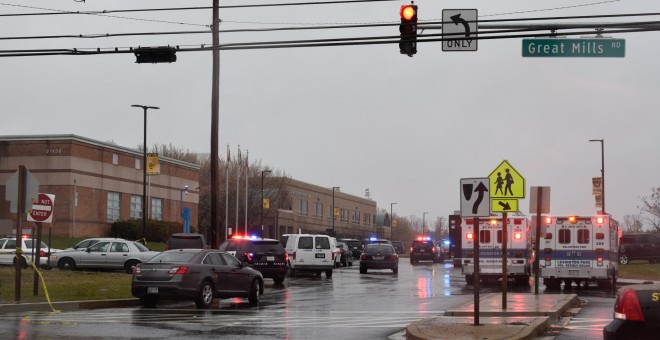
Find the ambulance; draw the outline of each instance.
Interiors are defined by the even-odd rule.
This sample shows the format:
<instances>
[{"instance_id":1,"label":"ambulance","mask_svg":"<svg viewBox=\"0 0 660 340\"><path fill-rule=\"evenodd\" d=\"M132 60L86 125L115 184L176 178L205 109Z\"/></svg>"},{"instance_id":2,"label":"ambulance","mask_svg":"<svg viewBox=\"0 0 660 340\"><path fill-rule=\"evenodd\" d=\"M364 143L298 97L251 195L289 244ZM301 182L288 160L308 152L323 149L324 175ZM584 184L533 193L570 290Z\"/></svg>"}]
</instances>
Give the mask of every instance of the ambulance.
<instances>
[{"instance_id":1,"label":"ambulance","mask_svg":"<svg viewBox=\"0 0 660 340\"><path fill-rule=\"evenodd\" d=\"M597 283L600 288L608 288L615 284L618 273L618 252L619 230L618 222L608 216L601 215L597 216L542 216L540 239L540 256L538 256L541 277L547 289L558 289L562 281L568 287L574 282L578 287L582 284L587 285L592 282Z\"/></svg>"},{"instance_id":2,"label":"ambulance","mask_svg":"<svg viewBox=\"0 0 660 340\"><path fill-rule=\"evenodd\" d=\"M479 245L479 276L482 281L502 279L502 252L503 230L503 217L480 218L478 232L474 231L474 218L462 218L462 272L468 285L474 284L474 242L478 237ZM507 277L515 279L516 284L528 284L531 273L531 268L529 259L532 252L530 226L529 220L524 216L507 217Z\"/></svg>"}]
</instances>

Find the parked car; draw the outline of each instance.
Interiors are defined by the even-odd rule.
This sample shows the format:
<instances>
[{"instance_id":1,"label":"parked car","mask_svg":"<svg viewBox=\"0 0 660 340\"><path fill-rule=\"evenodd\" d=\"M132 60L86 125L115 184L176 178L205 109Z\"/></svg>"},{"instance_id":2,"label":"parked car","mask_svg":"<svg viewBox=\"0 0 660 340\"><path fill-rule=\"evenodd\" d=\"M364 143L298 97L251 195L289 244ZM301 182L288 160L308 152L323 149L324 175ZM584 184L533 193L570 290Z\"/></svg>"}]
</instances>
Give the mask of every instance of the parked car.
<instances>
[{"instance_id":1,"label":"parked car","mask_svg":"<svg viewBox=\"0 0 660 340\"><path fill-rule=\"evenodd\" d=\"M440 260L437 251L436 246L430 236L418 236L417 239L412 242L410 249L410 263L413 264L417 263L421 260L430 261L436 263Z\"/></svg>"},{"instance_id":2,"label":"parked car","mask_svg":"<svg viewBox=\"0 0 660 340\"><path fill-rule=\"evenodd\" d=\"M399 258L393 246L389 244L370 244L366 245L360 258L360 273L363 274L367 273L369 269L391 269L394 274L398 274L398 262Z\"/></svg>"},{"instance_id":3,"label":"parked car","mask_svg":"<svg viewBox=\"0 0 660 340\"><path fill-rule=\"evenodd\" d=\"M604 340L621 339L657 339L660 332L660 283L641 284L626 286L620 289L617 293L614 309L614 319L603 330Z\"/></svg>"},{"instance_id":4,"label":"parked car","mask_svg":"<svg viewBox=\"0 0 660 340\"><path fill-rule=\"evenodd\" d=\"M361 254L362 247L359 240L357 239L339 239L339 241L346 243L350 249L352 253L354 259L358 259Z\"/></svg>"},{"instance_id":5,"label":"parked car","mask_svg":"<svg viewBox=\"0 0 660 340\"><path fill-rule=\"evenodd\" d=\"M50 267L57 267L61 270L72 270L77 268L100 269L123 269L128 273L132 273L135 265L148 260L160 252L151 251L142 244L138 242L123 240L113 240L111 241L100 241L83 251L73 250L63 251L51 254L50 259Z\"/></svg>"},{"instance_id":6,"label":"parked car","mask_svg":"<svg viewBox=\"0 0 660 340\"><path fill-rule=\"evenodd\" d=\"M339 261L341 265L345 267L348 266L352 266L353 264L353 254L351 250L348 248L350 248L347 243L342 242L338 242L337 245L340 250L340 255L339 257L340 261Z\"/></svg>"},{"instance_id":7,"label":"parked car","mask_svg":"<svg viewBox=\"0 0 660 340\"><path fill-rule=\"evenodd\" d=\"M0 239L0 265L15 265L16 259L16 237L4 238ZM29 261L35 262L35 260L37 241L25 236L21 238L21 247L23 252L22 257L21 266L27 269ZM51 253L59 252L61 250L48 247L48 245L42 241L40 245L39 259L41 267L48 267L48 258Z\"/></svg>"},{"instance_id":8,"label":"parked car","mask_svg":"<svg viewBox=\"0 0 660 340\"><path fill-rule=\"evenodd\" d=\"M441 262L445 262L444 261L450 258L449 253L450 243L449 239L441 239L440 241L436 242L436 253L438 254L440 263Z\"/></svg>"},{"instance_id":9,"label":"parked car","mask_svg":"<svg viewBox=\"0 0 660 340\"><path fill-rule=\"evenodd\" d=\"M631 233L629 234L623 234L620 239L619 256L619 262L624 265L633 260L648 260L651 264L660 261L660 235L651 233Z\"/></svg>"},{"instance_id":10,"label":"parked car","mask_svg":"<svg viewBox=\"0 0 660 340\"><path fill-rule=\"evenodd\" d=\"M260 272L264 278L272 278L275 283L282 284L289 269L287 262L288 260L288 254L278 240L272 239L237 235L219 245L219 250L228 252L234 256L240 261L245 263Z\"/></svg>"},{"instance_id":11,"label":"parked car","mask_svg":"<svg viewBox=\"0 0 660 340\"><path fill-rule=\"evenodd\" d=\"M229 253L216 250L200 249L178 249L163 252L146 262L136 266L133 274L131 288L132 294L140 299L141 304L145 307L155 307L161 298L180 300L193 300L198 308L209 308L213 303L214 298L231 298L235 297L248 298L249 304L253 306L258 304L263 290L263 277L260 272L241 262Z\"/></svg>"},{"instance_id":12,"label":"parked car","mask_svg":"<svg viewBox=\"0 0 660 340\"><path fill-rule=\"evenodd\" d=\"M282 241L285 241L285 249L288 253L289 265L289 276L295 276L298 272L305 271L315 272L318 277L324 271L327 278L332 277L334 265L333 251L333 244L330 236L318 234L287 234L282 236Z\"/></svg>"},{"instance_id":13,"label":"parked car","mask_svg":"<svg viewBox=\"0 0 660 340\"><path fill-rule=\"evenodd\" d=\"M170 237L166 242L165 250L178 249L209 249L204 235L195 233L173 233Z\"/></svg>"},{"instance_id":14,"label":"parked car","mask_svg":"<svg viewBox=\"0 0 660 340\"><path fill-rule=\"evenodd\" d=\"M71 246L71 247L64 249L65 251L72 250L76 250L83 251L90 247L91 246L101 241L111 241L116 240L121 241L125 241L124 239L118 238L91 238L80 241L76 244Z\"/></svg>"},{"instance_id":15,"label":"parked car","mask_svg":"<svg viewBox=\"0 0 660 340\"><path fill-rule=\"evenodd\" d=\"M391 243L395 249L398 255L399 254L404 254L405 252L404 246L402 241L392 241Z\"/></svg>"}]
</instances>

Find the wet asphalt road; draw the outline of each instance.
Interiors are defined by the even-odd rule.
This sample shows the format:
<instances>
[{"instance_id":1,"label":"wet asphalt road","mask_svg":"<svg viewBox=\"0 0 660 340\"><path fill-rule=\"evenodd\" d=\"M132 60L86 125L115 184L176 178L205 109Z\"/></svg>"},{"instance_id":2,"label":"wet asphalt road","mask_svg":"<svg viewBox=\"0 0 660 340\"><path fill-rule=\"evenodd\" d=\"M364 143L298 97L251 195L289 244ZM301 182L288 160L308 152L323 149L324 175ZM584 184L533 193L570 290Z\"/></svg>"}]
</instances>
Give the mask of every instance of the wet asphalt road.
<instances>
[{"instance_id":1,"label":"wet asphalt road","mask_svg":"<svg viewBox=\"0 0 660 340\"><path fill-rule=\"evenodd\" d=\"M391 335L402 331L413 321L442 314L445 310L473 301L473 288L466 285L459 268L453 268L450 263L440 264L425 262L412 266L406 258L401 258L398 276L387 270L375 270L361 275L356 261L352 267L336 268L332 277L298 276L286 279L283 285L274 285L270 279L266 281L265 292L258 307L250 307L245 299L228 299L217 301L210 310L197 310L193 303L179 303L163 304L154 309L136 308L86 310L56 313L25 313L4 315L0 320L0 338L6 339L178 339L386 339ZM498 283L482 284L481 293L501 291ZM520 287L509 284L509 291L531 292L533 285ZM599 292L584 289L582 293L600 295Z\"/></svg>"}]
</instances>

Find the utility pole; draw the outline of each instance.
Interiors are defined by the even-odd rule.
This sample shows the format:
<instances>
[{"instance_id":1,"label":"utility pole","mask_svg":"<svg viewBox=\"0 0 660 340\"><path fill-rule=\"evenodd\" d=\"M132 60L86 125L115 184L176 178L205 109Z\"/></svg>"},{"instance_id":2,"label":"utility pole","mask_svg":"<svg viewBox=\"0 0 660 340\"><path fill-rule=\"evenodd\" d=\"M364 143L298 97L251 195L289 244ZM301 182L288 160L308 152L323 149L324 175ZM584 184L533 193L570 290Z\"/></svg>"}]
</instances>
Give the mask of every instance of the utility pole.
<instances>
[{"instance_id":1,"label":"utility pole","mask_svg":"<svg viewBox=\"0 0 660 340\"><path fill-rule=\"evenodd\" d=\"M219 50L219 0L213 0L212 31L213 56L212 79L212 102L211 133L211 144L210 148L211 152L211 214L212 242L212 248L217 249L220 243L219 218L218 209L219 177L218 173L219 169L219 153L218 146L219 140L218 136L219 122L219 69L220 65Z\"/></svg>"}]
</instances>

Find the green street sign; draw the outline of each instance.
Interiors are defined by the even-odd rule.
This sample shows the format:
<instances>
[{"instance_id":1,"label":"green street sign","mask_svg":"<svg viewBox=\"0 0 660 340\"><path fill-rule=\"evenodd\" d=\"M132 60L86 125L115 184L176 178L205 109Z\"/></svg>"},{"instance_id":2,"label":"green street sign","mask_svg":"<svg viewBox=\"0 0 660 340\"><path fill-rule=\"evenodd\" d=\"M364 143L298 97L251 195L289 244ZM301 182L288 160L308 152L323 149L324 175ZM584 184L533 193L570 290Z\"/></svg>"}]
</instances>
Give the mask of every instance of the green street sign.
<instances>
[{"instance_id":1,"label":"green street sign","mask_svg":"<svg viewBox=\"0 0 660 340\"><path fill-rule=\"evenodd\" d=\"M565 39L563 38L541 38L537 39L523 39L522 52L522 57L586 57L609 58L621 58L625 57L625 39L599 38Z\"/></svg>"}]
</instances>

